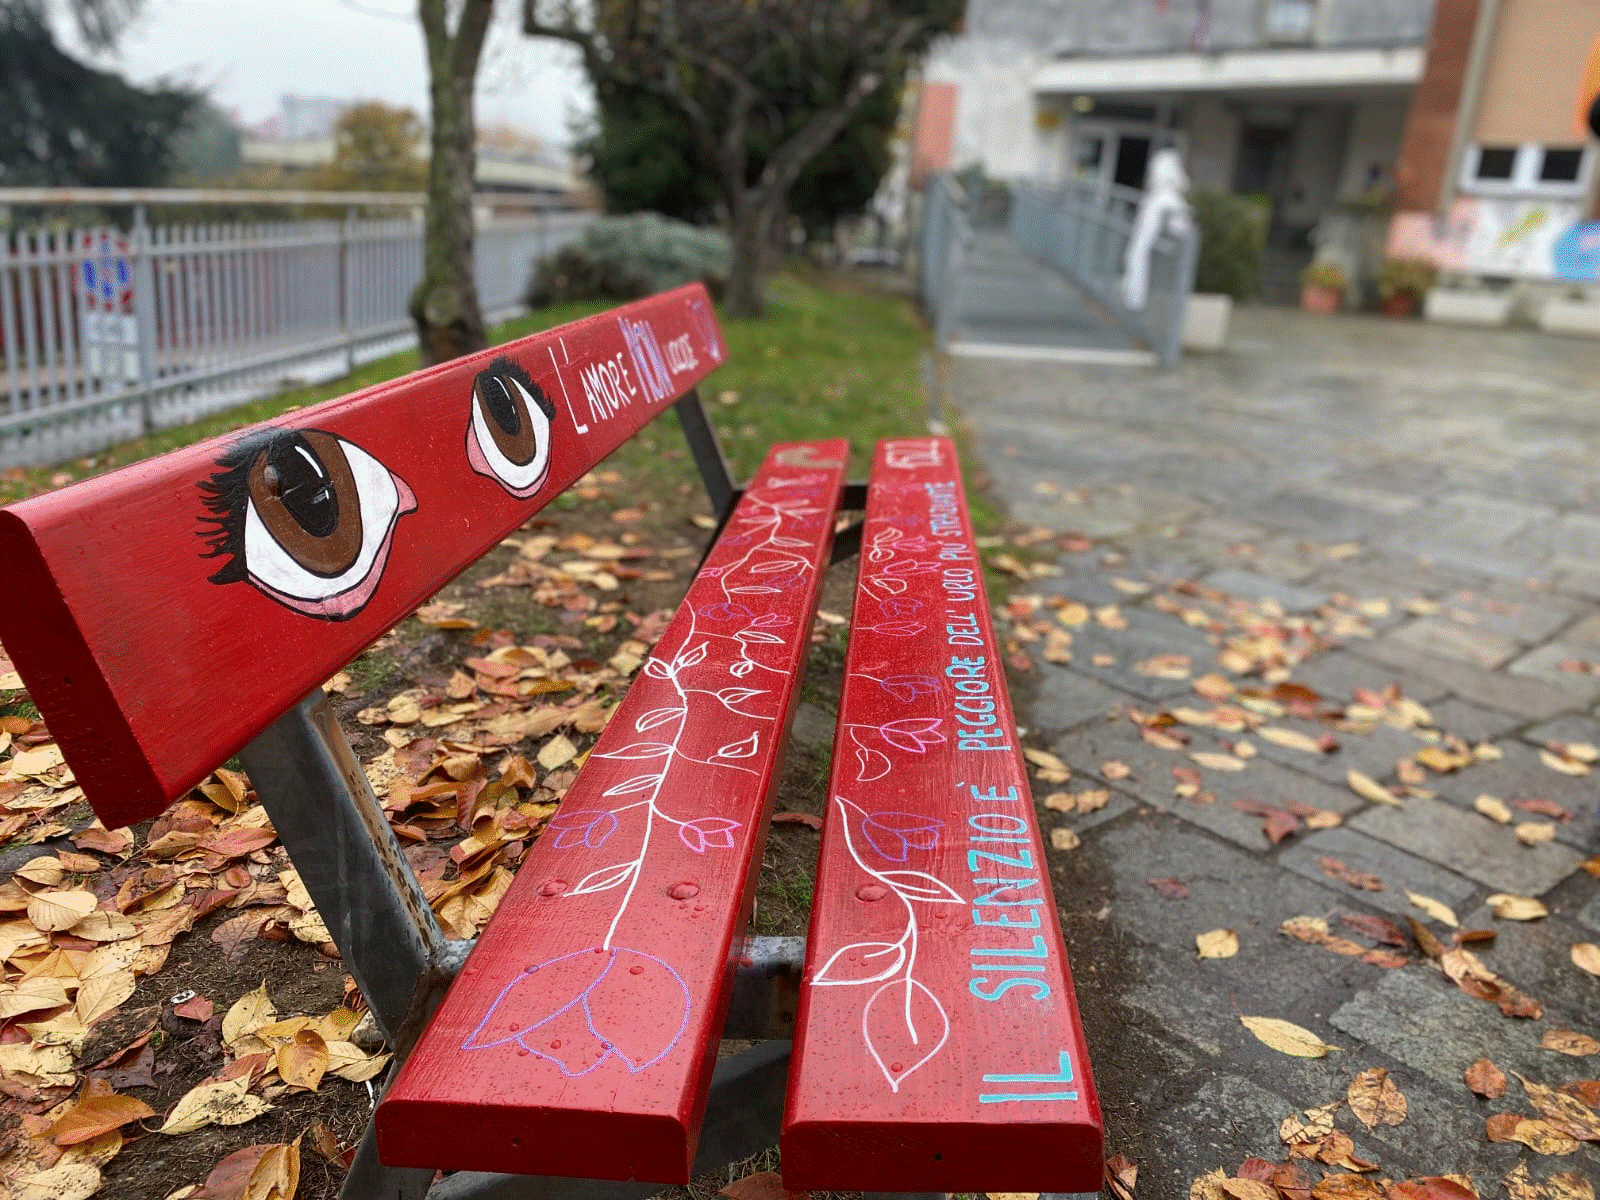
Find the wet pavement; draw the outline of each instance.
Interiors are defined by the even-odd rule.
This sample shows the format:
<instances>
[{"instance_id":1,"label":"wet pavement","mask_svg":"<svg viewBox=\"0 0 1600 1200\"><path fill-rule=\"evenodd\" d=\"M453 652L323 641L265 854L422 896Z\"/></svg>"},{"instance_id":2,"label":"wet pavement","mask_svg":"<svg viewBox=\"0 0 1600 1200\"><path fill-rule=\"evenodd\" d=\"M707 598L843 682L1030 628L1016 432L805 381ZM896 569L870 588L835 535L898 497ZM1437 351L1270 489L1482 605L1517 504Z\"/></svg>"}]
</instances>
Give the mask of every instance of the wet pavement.
<instances>
[{"instance_id":1,"label":"wet pavement","mask_svg":"<svg viewBox=\"0 0 1600 1200\"><path fill-rule=\"evenodd\" d=\"M1368 1129L1344 1103L1332 1115L1339 1137L1302 1138L1299 1161L1309 1180L1372 1164L1371 1180L1467 1173L1482 1197L1501 1196L1520 1162L1536 1182L1562 1171L1600 1178L1600 1152L1590 1143L1554 1156L1484 1136L1494 1112L1538 1115L1517 1079L1492 1102L1468 1091L1462 1072L1479 1057L1551 1087L1600 1076L1600 1058L1541 1048L1551 1030L1600 1036L1600 980L1573 962L1572 946L1600 942L1600 881L1580 866L1600 852L1598 813L1600 640L1600 343L1250 308L1236 313L1229 353L1188 359L1178 371L946 360L947 397L968 424L992 489L1016 520L1039 529L1013 557L1012 635L1031 665L1016 676L1026 743L1060 756L1074 777L1036 790L1067 795L1041 816L1083 840L1051 858L1108 1128L1108 1149L1139 1164L1139 1198L1189 1197L1192 1180L1219 1167L1232 1176L1248 1157L1284 1162L1283 1119L1340 1100L1358 1072L1380 1066L1409 1101L1404 1121ZM1335 1048L1319 1058L1289 1057L1255 1039L1240 1016L1287 1019ZM1456 931L1408 894L1442 904L1463 930L1495 930L1496 938L1430 959L1409 929L1413 917L1449 951ZM1533 922L1497 919L1488 901L1496 893L1538 898L1550 914ZM1239 935L1235 957L1198 959L1195 935L1223 928ZM1406 934L1394 946L1376 916Z\"/></svg>"}]
</instances>

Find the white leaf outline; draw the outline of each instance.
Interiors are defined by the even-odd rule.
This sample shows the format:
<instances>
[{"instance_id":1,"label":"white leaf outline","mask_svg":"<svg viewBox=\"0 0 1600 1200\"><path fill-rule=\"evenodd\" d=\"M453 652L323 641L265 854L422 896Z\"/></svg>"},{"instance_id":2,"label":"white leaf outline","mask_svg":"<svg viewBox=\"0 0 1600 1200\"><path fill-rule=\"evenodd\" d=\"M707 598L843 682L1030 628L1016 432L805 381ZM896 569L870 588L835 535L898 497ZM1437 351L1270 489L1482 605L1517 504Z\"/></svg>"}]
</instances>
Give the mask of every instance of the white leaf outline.
<instances>
[{"instance_id":1,"label":"white leaf outline","mask_svg":"<svg viewBox=\"0 0 1600 1200\"><path fill-rule=\"evenodd\" d=\"M764 585L745 585L728 589L729 594L751 595L756 594L777 594L782 590Z\"/></svg>"},{"instance_id":2,"label":"white leaf outline","mask_svg":"<svg viewBox=\"0 0 1600 1200\"><path fill-rule=\"evenodd\" d=\"M875 871L879 878L889 883L894 890L905 899L923 903L950 903L965 904L966 900L947 883L925 872L901 869ZM926 881L921 883L912 881Z\"/></svg>"},{"instance_id":3,"label":"white leaf outline","mask_svg":"<svg viewBox=\"0 0 1600 1200\"><path fill-rule=\"evenodd\" d=\"M947 1012L937 996L921 982L908 975L904 978L892 980L880 986L866 1002L862 1012L862 1033L869 1052L893 1091L897 1093L900 1087L908 1077L938 1054L949 1038L950 1026ZM906 993L902 1016L913 1045L920 1047L924 1042L910 1013L913 989L927 998L937 1013L940 1025L938 1038L922 1057L908 1064L900 1063L902 1070L895 1072L884 1061L872 1039L870 1017L878 1000L892 989L903 986Z\"/></svg>"},{"instance_id":4,"label":"white leaf outline","mask_svg":"<svg viewBox=\"0 0 1600 1200\"><path fill-rule=\"evenodd\" d=\"M621 759L642 759L669 756L674 753L675 747L669 743L657 742L637 742L616 750L601 753L591 752L590 758Z\"/></svg>"},{"instance_id":5,"label":"white leaf outline","mask_svg":"<svg viewBox=\"0 0 1600 1200\"><path fill-rule=\"evenodd\" d=\"M875 782L891 772L893 764L887 756L877 750L858 745L854 751L858 766L856 782Z\"/></svg>"},{"instance_id":6,"label":"white leaf outline","mask_svg":"<svg viewBox=\"0 0 1600 1200\"><path fill-rule=\"evenodd\" d=\"M635 776L623 782L614 785L603 792L601 797L608 797L624 795L646 790L662 781L665 773L659 773Z\"/></svg>"},{"instance_id":7,"label":"white leaf outline","mask_svg":"<svg viewBox=\"0 0 1600 1200\"><path fill-rule=\"evenodd\" d=\"M726 687L712 694L725 706L731 706L739 704L758 696L768 694L768 689L761 689Z\"/></svg>"},{"instance_id":8,"label":"white leaf outline","mask_svg":"<svg viewBox=\"0 0 1600 1200\"><path fill-rule=\"evenodd\" d=\"M814 986L827 986L831 987L858 986L881 982L898 973L905 962L905 942L903 937L900 942L859 942L846 945L837 950L809 981ZM840 957L851 951L870 950L864 957L871 959L892 951L896 954L891 965L876 975L863 978L827 978L828 974Z\"/></svg>"},{"instance_id":9,"label":"white leaf outline","mask_svg":"<svg viewBox=\"0 0 1600 1200\"><path fill-rule=\"evenodd\" d=\"M702 641L696 646L679 654L674 660L672 666L674 671L680 670L698 665L707 657L709 641Z\"/></svg>"},{"instance_id":10,"label":"white leaf outline","mask_svg":"<svg viewBox=\"0 0 1600 1200\"><path fill-rule=\"evenodd\" d=\"M740 759L752 757L759 752L760 744L759 730L755 730L747 737L725 745L718 749L711 757L715 759Z\"/></svg>"},{"instance_id":11,"label":"white leaf outline","mask_svg":"<svg viewBox=\"0 0 1600 1200\"><path fill-rule=\"evenodd\" d=\"M639 859L599 868L583 877L576 886L568 891L565 895L582 895L612 889L621 885L637 872L641 864ZM590 882L597 876L601 876L601 880Z\"/></svg>"},{"instance_id":12,"label":"white leaf outline","mask_svg":"<svg viewBox=\"0 0 1600 1200\"><path fill-rule=\"evenodd\" d=\"M654 709L644 714L636 720L634 727L636 732L644 732L678 717L686 715L686 708L679 706L668 706Z\"/></svg>"}]
</instances>

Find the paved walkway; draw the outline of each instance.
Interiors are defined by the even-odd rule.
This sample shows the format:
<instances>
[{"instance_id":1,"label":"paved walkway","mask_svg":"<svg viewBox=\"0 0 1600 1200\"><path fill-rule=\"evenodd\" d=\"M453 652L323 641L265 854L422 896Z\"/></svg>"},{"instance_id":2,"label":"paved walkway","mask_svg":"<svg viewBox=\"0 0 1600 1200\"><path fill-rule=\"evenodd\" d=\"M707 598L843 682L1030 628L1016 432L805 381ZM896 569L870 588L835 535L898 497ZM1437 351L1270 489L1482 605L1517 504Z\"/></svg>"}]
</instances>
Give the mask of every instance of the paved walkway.
<instances>
[{"instance_id":1,"label":"paved walkway","mask_svg":"<svg viewBox=\"0 0 1600 1200\"><path fill-rule=\"evenodd\" d=\"M1387 1178L1470 1172L1483 1197L1500 1196L1508 1172L1600 1174L1595 1146L1556 1158L1485 1140L1485 1117L1499 1111L1537 1115L1515 1078L1500 1101L1478 1100L1462 1080L1478 1057L1551 1085L1600 1076L1600 1057L1572 1057L1539 1047L1551 1029L1600 1035L1600 982L1570 960L1574 943L1600 942L1600 881L1579 868L1600 849L1595 774L1581 774L1597 745L1600 656L1600 345L1528 334L1455 331L1416 324L1252 309L1236 314L1232 351L1168 372L947 361L950 399L971 422L990 482L1015 518L1053 533L1030 550L1058 570L1021 587L1013 609L1034 692L1019 696L1030 743L1065 759L1074 778L1039 791L1109 791L1109 803L1085 816L1043 815L1082 834L1081 847L1051 855L1108 1127L1108 1150L1139 1163L1138 1197L1180 1200L1202 1172L1287 1156L1279 1124L1292 1113L1342 1099L1356 1072L1382 1066L1410 1102L1404 1122L1368 1130L1343 1106L1333 1122ZM1456 986L1414 945L1384 946L1370 917L1420 920L1449 947L1452 930L1407 899L1410 891L1449 907L1465 929L1497 930L1480 961L1542 1007L1541 1019L1516 1019ZM1291 1020L1339 1049L1319 1058L1286 1057L1254 1039L1240 1015ZM1496 919L1485 902L1496 892L1541 898L1552 915L1526 923ZM1225 927L1239 935L1236 957L1198 960L1195 935ZM1394 803L1373 803L1346 782L1351 768L1386 786ZM1508 825L1474 810L1482 794L1506 804ZM1279 931L1294 916L1326 920L1298 925L1307 942ZM1198 678L1211 672L1241 690L1230 696ZM1321 754L1305 742L1327 735L1339 748ZM1539 753L1550 742L1575 745L1564 757ZM1310 1147L1337 1160L1338 1138ZM1307 1162L1311 1180L1342 1168Z\"/></svg>"}]
</instances>

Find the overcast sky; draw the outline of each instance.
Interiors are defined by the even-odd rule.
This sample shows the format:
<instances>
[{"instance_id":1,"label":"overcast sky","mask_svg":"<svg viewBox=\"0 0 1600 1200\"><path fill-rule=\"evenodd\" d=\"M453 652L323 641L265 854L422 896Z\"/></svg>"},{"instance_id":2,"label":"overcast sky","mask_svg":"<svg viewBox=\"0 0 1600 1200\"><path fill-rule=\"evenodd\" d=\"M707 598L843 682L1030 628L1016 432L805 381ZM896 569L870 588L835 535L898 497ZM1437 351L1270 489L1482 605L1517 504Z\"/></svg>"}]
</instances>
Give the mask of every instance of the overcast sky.
<instances>
[{"instance_id":1,"label":"overcast sky","mask_svg":"<svg viewBox=\"0 0 1600 1200\"><path fill-rule=\"evenodd\" d=\"M202 87L222 107L252 125L276 113L282 93L355 99L370 98L409 105L427 118L427 83L421 32L414 0L146 0L145 11L112 54L97 60L142 83L164 76ZM591 103L576 56L563 46L523 37L517 28L521 5L514 0L500 0L478 82L479 122L506 121L557 144L567 143L572 114L591 110ZM63 28L63 40L76 47L76 37Z\"/></svg>"}]
</instances>

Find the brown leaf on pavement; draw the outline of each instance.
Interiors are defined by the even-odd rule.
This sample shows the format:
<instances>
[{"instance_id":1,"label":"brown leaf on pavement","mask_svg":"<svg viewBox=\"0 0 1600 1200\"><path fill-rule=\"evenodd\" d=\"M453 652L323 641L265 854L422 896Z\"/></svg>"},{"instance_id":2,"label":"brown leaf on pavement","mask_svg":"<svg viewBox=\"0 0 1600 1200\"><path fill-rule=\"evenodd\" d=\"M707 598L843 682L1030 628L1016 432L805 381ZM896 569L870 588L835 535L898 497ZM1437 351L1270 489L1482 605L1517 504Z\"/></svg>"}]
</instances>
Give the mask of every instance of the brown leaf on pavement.
<instances>
[{"instance_id":1,"label":"brown leaf on pavement","mask_svg":"<svg viewBox=\"0 0 1600 1200\"><path fill-rule=\"evenodd\" d=\"M1592 975L1600 976L1600 947L1592 943L1579 943L1572 946L1570 952L1571 961L1581 969Z\"/></svg>"},{"instance_id":2,"label":"brown leaf on pavement","mask_svg":"<svg viewBox=\"0 0 1600 1200\"><path fill-rule=\"evenodd\" d=\"M1534 1108L1552 1125L1566 1134L1581 1141L1600 1142L1600 1114L1577 1098L1516 1074Z\"/></svg>"},{"instance_id":3,"label":"brown leaf on pavement","mask_svg":"<svg viewBox=\"0 0 1600 1200\"><path fill-rule=\"evenodd\" d=\"M1496 1099L1505 1094L1507 1086L1507 1076L1487 1058L1480 1058L1470 1065L1464 1073L1465 1085L1478 1096L1488 1099Z\"/></svg>"},{"instance_id":4,"label":"brown leaf on pavement","mask_svg":"<svg viewBox=\"0 0 1600 1200\"><path fill-rule=\"evenodd\" d=\"M1595 1200L1596 1195L1593 1183L1580 1171L1574 1170L1550 1176L1544 1183L1550 1200Z\"/></svg>"},{"instance_id":5,"label":"brown leaf on pavement","mask_svg":"<svg viewBox=\"0 0 1600 1200\"><path fill-rule=\"evenodd\" d=\"M1355 871L1341 860L1330 855L1321 855L1317 861L1318 868L1330 878L1361 890L1376 891L1386 891L1386 885L1377 876Z\"/></svg>"},{"instance_id":6,"label":"brown leaf on pavement","mask_svg":"<svg viewBox=\"0 0 1600 1200\"><path fill-rule=\"evenodd\" d=\"M1312 1182L1309 1177L1296 1163L1284 1163L1275 1166L1271 1182L1278 1191L1283 1200L1312 1200Z\"/></svg>"},{"instance_id":7,"label":"brown leaf on pavement","mask_svg":"<svg viewBox=\"0 0 1600 1200\"><path fill-rule=\"evenodd\" d=\"M1187 1200L1226 1200L1226 1195L1222 1190L1222 1184L1228 1178L1224 1169L1218 1168L1191 1181Z\"/></svg>"},{"instance_id":8,"label":"brown leaf on pavement","mask_svg":"<svg viewBox=\"0 0 1600 1200\"><path fill-rule=\"evenodd\" d=\"M1278 1052L1295 1057L1318 1058L1337 1048L1324 1043L1314 1033L1290 1022L1276 1018L1241 1015L1240 1021L1259 1041Z\"/></svg>"},{"instance_id":9,"label":"brown leaf on pavement","mask_svg":"<svg viewBox=\"0 0 1600 1200\"><path fill-rule=\"evenodd\" d=\"M821 817L810 813L787 811L773 814L771 821L775 824L798 824L817 831L821 830L823 822Z\"/></svg>"},{"instance_id":10,"label":"brown leaf on pavement","mask_svg":"<svg viewBox=\"0 0 1600 1200\"><path fill-rule=\"evenodd\" d=\"M1276 1189L1268 1184L1254 1179L1236 1177L1222 1181L1221 1188L1223 1194L1231 1200L1279 1200L1279 1195Z\"/></svg>"},{"instance_id":11,"label":"brown leaf on pavement","mask_svg":"<svg viewBox=\"0 0 1600 1200\"><path fill-rule=\"evenodd\" d=\"M1400 1092L1384 1068L1376 1067L1359 1072L1347 1088L1347 1102L1352 1112L1369 1131L1380 1125L1399 1125L1406 1119L1408 1106L1404 1094Z\"/></svg>"},{"instance_id":12,"label":"brown leaf on pavement","mask_svg":"<svg viewBox=\"0 0 1600 1200\"><path fill-rule=\"evenodd\" d=\"M1377 1184L1361 1175L1346 1174L1328 1176L1313 1186L1311 1194L1314 1200L1384 1200L1384 1194Z\"/></svg>"},{"instance_id":13,"label":"brown leaf on pavement","mask_svg":"<svg viewBox=\"0 0 1600 1200\"><path fill-rule=\"evenodd\" d=\"M1576 1057L1590 1056L1600 1052L1600 1041L1590 1036L1576 1031L1552 1029L1545 1033L1540 1043L1540 1048Z\"/></svg>"},{"instance_id":14,"label":"brown leaf on pavement","mask_svg":"<svg viewBox=\"0 0 1600 1200\"><path fill-rule=\"evenodd\" d=\"M1171 900L1187 899L1190 890L1183 881L1174 877L1150 878L1146 882L1164 898Z\"/></svg>"},{"instance_id":15,"label":"brown leaf on pavement","mask_svg":"<svg viewBox=\"0 0 1600 1200\"><path fill-rule=\"evenodd\" d=\"M1444 952L1444 946L1433 933L1414 918L1407 914L1406 919L1418 947L1427 958L1439 960Z\"/></svg>"},{"instance_id":16,"label":"brown leaf on pavement","mask_svg":"<svg viewBox=\"0 0 1600 1200\"><path fill-rule=\"evenodd\" d=\"M1503 893L1494 893L1487 898L1487 902L1495 916L1499 919L1525 921L1540 919L1548 915L1548 909L1542 902L1535 898Z\"/></svg>"},{"instance_id":17,"label":"brown leaf on pavement","mask_svg":"<svg viewBox=\"0 0 1600 1200\"><path fill-rule=\"evenodd\" d=\"M1486 1122L1486 1136L1490 1142L1513 1142L1522 1144L1540 1155L1561 1156L1574 1153L1581 1143L1546 1120L1526 1118L1518 1114L1500 1113L1489 1117Z\"/></svg>"},{"instance_id":18,"label":"brown leaf on pavement","mask_svg":"<svg viewBox=\"0 0 1600 1200\"><path fill-rule=\"evenodd\" d=\"M1505 1177L1504 1183L1510 1200L1548 1200L1548 1194L1544 1187L1531 1179L1526 1164L1520 1163Z\"/></svg>"},{"instance_id":19,"label":"brown leaf on pavement","mask_svg":"<svg viewBox=\"0 0 1600 1200\"><path fill-rule=\"evenodd\" d=\"M1384 918L1368 914L1350 914L1340 916L1340 921L1360 935L1385 945L1407 948L1411 943L1405 932L1396 924Z\"/></svg>"},{"instance_id":20,"label":"brown leaf on pavement","mask_svg":"<svg viewBox=\"0 0 1600 1200\"><path fill-rule=\"evenodd\" d=\"M1238 953L1240 946L1239 938L1235 931L1227 929L1216 929L1196 935L1197 957L1203 959L1224 959L1234 957Z\"/></svg>"},{"instance_id":21,"label":"brown leaf on pavement","mask_svg":"<svg viewBox=\"0 0 1600 1200\"><path fill-rule=\"evenodd\" d=\"M1479 1200L1478 1193L1466 1184L1457 1179L1441 1176L1434 1176L1405 1181L1389 1185L1388 1194L1389 1200Z\"/></svg>"}]
</instances>

